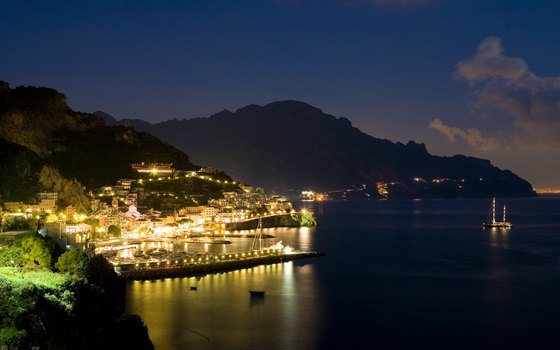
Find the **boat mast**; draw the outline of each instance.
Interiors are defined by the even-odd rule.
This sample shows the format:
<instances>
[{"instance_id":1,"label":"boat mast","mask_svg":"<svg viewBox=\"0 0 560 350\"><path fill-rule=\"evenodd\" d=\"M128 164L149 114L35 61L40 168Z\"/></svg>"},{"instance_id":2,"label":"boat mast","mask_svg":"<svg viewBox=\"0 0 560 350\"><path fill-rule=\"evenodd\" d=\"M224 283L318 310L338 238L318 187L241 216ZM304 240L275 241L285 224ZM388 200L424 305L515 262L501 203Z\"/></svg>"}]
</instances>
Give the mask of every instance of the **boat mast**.
<instances>
[{"instance_id":1,"label":"boat mast","mask_svg":"<svg viewBox=\"0 0 560 350\"><path fill-rule=\"evenodd\" d=\"M503 210L503 222L506 222L506 205L504 205Z\"/></svg>"},{"instance_id":2,"label":"boat mast","mask_svg":"<svg viewBox=\"0 0 560 350\"><path fill-rule=\"evenodd\" d=\"M495 223L496 222L495 217L495 197L493 197L492 206L492 223Z\"/></svg>"},{"instance_id":3,"label":"boat mast","mask_svg":"<svg viewBox=\"0 0 560 350\"><path fill-rule=\"evenodd\" d=\"M252 243L251 248L252 251L259 250L259 251L262 250L262 218L259 218L258 224L257 231L255 235ZM257 241L258 243L258 248L257 245Z\"/></svg>"}]
</instances>

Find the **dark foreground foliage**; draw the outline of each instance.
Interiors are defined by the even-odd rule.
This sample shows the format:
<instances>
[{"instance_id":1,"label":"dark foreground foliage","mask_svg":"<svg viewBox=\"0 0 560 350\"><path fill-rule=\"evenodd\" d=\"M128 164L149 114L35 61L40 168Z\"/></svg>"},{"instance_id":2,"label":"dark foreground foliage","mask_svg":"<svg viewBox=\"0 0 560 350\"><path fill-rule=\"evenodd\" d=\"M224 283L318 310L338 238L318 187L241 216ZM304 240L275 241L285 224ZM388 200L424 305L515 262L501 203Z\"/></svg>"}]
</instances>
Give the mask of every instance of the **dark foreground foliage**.
<instances>
[{"instance_id":1,"label":"dark foreground foliage","mask_svg":"<svg viewBox=\"0 0 560 350\"><path fill-rule=\"evenodd\" d=\"M81 278L74 275L50 272L45 270L39 271L32 271L11 267L0 267L0 349L121 349L125 348L144 349L153 349L146 326L138 316L121 317L124 306L125 285L123 281L119 280L111 267L104 258L96 256L90 261L91 265L88 278Z\"/></svg>"}]
</instances>

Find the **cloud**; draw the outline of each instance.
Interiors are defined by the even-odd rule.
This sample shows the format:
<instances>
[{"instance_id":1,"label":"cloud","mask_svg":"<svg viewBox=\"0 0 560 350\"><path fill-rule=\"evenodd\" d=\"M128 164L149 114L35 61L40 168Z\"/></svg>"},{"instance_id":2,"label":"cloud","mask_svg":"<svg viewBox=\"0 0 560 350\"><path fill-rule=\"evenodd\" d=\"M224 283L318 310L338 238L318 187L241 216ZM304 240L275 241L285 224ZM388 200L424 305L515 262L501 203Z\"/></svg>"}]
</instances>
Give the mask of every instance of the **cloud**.
<instances>
[{"instance_id":1,"label":"cloud","mask_svg":"<svg viewBox=\"0 0 560 350\"><path fill-rule=\"evenodd\" d=\"M455 127L451 127L443 123L440 119L437 118L429 122L429 127L439 132L448 138L449 141L453 143L458 138L462 139L474 148L478 150L485 151L494 150L500 148L500 141L495 137L487 137L483 136L481 131L471 128L465 130Z\"/></svg>"},{"instance_id":2,"label":"cloud","mask_svg":"<svg viewBox=\"0 0 560 350\"><path fill-rule=\"evenodd\" d=\"M537 147L552 148L560 146L560 77L543 77L531 72L527 63L522 58L508 57L504 55L500 37L488 37L482 41L472 56L457 63L456 70L454 74L456 78L466 80L470 85L476 97L476 107L485 110L497 110L504 111L513 118L513 123L515 134L509 136L520 147ZM459 130L466 136L469 132L452 127L445 135L454 130L456 137L460 135ZM435 123L433 128L443 133L445 125Z\"/></svg>"},{"instance_id":3,"label":"cloud","mask_svg":"<svg viewBox=\"0 0 560 350\"><path fill-rule=\"evenodd\" d=\"M391 6L404 7L421 6L430 4L434 1L432 0L372 0L372 1L375 5L382 6Z\"/></svg>"},{"instance_id":4,"label":"cloud","mask_svg":"<svg viewBox=\"0 0 560 350\"><path fill-rule=\"evenodd\" d=\"M488 37L478 46L477 50L470 59L461 61L457 65L456 76L467 80L472 83L490 78L517 79L521 77L527 72L528 68L524 60L520 58L509 58L502 55L501 39L497 37Z\"/></svg>"}]
</instances>

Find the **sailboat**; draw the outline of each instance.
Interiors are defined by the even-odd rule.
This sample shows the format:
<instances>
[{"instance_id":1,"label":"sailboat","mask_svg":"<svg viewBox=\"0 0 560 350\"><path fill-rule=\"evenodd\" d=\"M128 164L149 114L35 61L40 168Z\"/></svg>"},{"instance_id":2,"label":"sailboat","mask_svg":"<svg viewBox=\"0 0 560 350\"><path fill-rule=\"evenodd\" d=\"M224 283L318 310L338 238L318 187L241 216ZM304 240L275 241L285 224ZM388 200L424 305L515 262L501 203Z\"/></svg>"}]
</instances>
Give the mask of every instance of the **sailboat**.
<instances>
[{"instance_id":1,"label":"sailboat","mask_svg":"<svg viewBox=\"0 0 560 350\"><path fill-rule=\"evenodd\" d=\"M288 245L284 245L281 240L273 245L264 248L262 240L264 236L262 232L263 228L262 227L262 218L259 218L257 229L257 233L255 234L252 242L251 247L249 252L260 251L266 251L281 250L285 253L289 253L293 252L293 248Z\"/></svg>"},{"instance_id":2,"label":"sailboat","mask_svg":"<svg viewBox=\"0 0 560 350\"><path fill-rule=\"evenodd\" d=\"M263 246L262 245L262 218L259 218L257 229L257 231L252 242L250 251L258 251L262 250Z\"/></svg>"},{"instance_id":3,"label":"sailboat","mask_svg":"<svg viewBox=\"0 0 560 350\"><path fill-rule=\"evenodd\" d=\"M506 221L506 207L504 204L503 211L503 220L501 221L496 221L496 212L495 208L496 202L495 198L496 197L492 198L492 205L490 211L492 216L492 220L490 221L487 220L484 224L485 227L500 228L511 228L512 224L511 223ZM487 216L490 216L490 212L489 215Z\"/></svg>"}]
</instances>

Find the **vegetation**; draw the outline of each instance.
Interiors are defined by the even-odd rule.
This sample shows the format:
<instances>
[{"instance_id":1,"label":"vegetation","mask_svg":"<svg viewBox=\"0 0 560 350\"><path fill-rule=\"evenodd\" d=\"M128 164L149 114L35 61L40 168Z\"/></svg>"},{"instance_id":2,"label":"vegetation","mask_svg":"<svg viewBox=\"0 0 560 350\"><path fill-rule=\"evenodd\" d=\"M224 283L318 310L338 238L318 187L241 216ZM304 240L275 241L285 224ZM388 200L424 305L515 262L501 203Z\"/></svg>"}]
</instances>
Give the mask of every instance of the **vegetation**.
<instances>
[{"instance_id":1,"label":"vegetation","mask_svg":"<svg viewBox=\"0 0 560 350\"><path fill-rule=\"evenodd\" d=\"M17 216L5 214L1 219L1 223L3 231L36 231L38 226L38 220L33 217Z\"/></svg>"},{"instance_id":2,"label":"vegetation","mask_svg":"<svg viewBox=\"0 0 560 350\"><path fill-rule=\"evenodd\" d=\"M23 266L24 263L23 252L22 248L17 246L10 246L0 250L0 266L8 266L12 267L19 266Z\"/></svg>"},{"instance_id":3,"label":"vegetation","mask_svg":"<svg viewBox=\"0 0 560 350\"><path fill-rule=\"evenodd\" d=\"M76 180L69 180L63 177L56 168L48 166L44 166L39 173L39 183L41 187L49 191L58 193L58 203L59 207L65 207L72 204L78 212L88 212L90 209L89 199L84 192L83 185Z\"/></svg>"},{"instance_id":4,"label":"vegetation","mask_svg":"<svg viewBox=\"0 0 560 350\"><path fill-rule=\"evenodd\" d=\"M148 207L157 208L161 210L170 210L179 207L206 205L209 199L216 199L223 198L223 191L235 191L239 190L239 185L234 183L230 178L222 174L215 174L219 177L205 177L204 179L197 177L188 177L176 179L162 179L156 178L151 180L148 178L143 179L143 186L146 192L156 193L147 197L142 203Z\"/></svg>"},{"instance_id":5,"label":"vegetation","mask_svg":"<svg viewBox=\"0 0 560 350\"><path fill-rule=\"evenodd\" d=\"M22 201L30 204L35 198L35 196L39 189L37 178L37 174L42 166L42 161L35 153L28 149L19 145L6 141L0 137L0 148L2 152L0 159L0 202L7 201Z\"/></svg>"},{"instance_id":6,"label":"vegetation","mask_svg":"<svg viewBox=\"0 0 560 350\"><path fill-rule=\"evenodd\" d=\"M68 251L62 254L55 265L55 268L60 272L78 276L83 278L87 277L89 267L89 263L88 258L85 253L75 248L73 248Z\"/></svg>"},{"instance_id":7,"label":"vegetation","mask_svg":"<svg viewBox=\"0 0 560 350\"><path fill-rule=\"evenodd\" d=\"M153 349L153 345L149 339L146 326L139 317L134 315L123 317L125 289L124 282L118 279L110 263L102 256L95 256L89 261L84 253L74 248L59 257L56 266L61 273L52 272L49 268L36 268L49 266L49 241L39 236L31 235L23 239L20 246L15 245L0 250L0 346L4 349L76 349L126 348L133 344L135 349ZM22 267L28 266L31 261L34 268Z\"/></svg>"},{"instance_id":8,"label":"vegetation","mask_svg":"<svg viewBox=\"0 0 560 350\"><path fill-rule=\"evenodd\" d=\"M80 279L67 274L61 274L50 272L37 272L21 271L11 275L0 269L0 331L0 344L9 349L27 349L34 347L41 349L76 348L89 349L114 348L115 343L123 344L127 338L133 343L138 343L139 339L143 340L140 349L154 349L148 337L146 328L139 318L127 322L126 319L115 318L115 312L112 301L106 291L85 279ZM115 330L122 328L122 322L129 325L129 333L119 333Z\"/></svg>"},{"instance_id":9,"label":"vegetation","mask_svg":"<svg viewBox=\"0 0 560 350\"><path fill-rule=\"evenodd\" d=\"M120 237L121 233L121 228L115 225L110 225L107 230L108 234L111 236L116 237Z\"/></svg>"},{"instance_id":10,"label":"vegetation","mask_svg":"<svg viewBox=\"0 0 560 350\"><path fill-rule=\"evenodd\" d=\"M299 225L305 227L309 227L316 226L317 224L316 220L312 213L305 211L303 211L299 213L295 213L291 214L292 220L293 220L299 223Z\"/></svg>"},{"instance_id":11,"label":"vegetation","mask_svg":"<svg viewBox=\"0 0 560 350\"><path fill-rule=\"evenodd\" d=\"M68 107L65 96L52 89L20 86L12 90L6 82L0 82L0 146L2 153L0 160L0 202L9 201L22 201L26 203L34 203L36 192L43 191L58 192L60 205L73 205L80 211L87 209L89 205L83 190L84 185L90 189L113 183L119 179L128 178L134 175L129 164L143 161L150 162L171 162L176 169L193 170L197 167L191 164L187 155L147 133L139 133L129 126L120 126L110 127L105 125L102 118L91 114L75 112Z\"/></svg>"},{"instance_id":12,"label":"vegetation","mask_svg":"<svg viewBox=\"0 0 560 350\"><path fill-rule=\"evenodd\" d=\"M23 261L24 265L30 267L34 267L46 269L50 269L52 264L52 249L44 239L37 235L31 235L24 238L21 243L21 248L23 257Z\"/></svg>"},{"instance_id":13,"label":"vegetation","mask_svg":"<svg viewBox=\"0 0 560 350\"><path fill-rule=\"evenodd\" d=\"M0 343L3 348L12 349L18 349L23 348L25 339L27 335L27 331L19 329L11 325L0 329Z\"/></svg>"}]
</instances>

